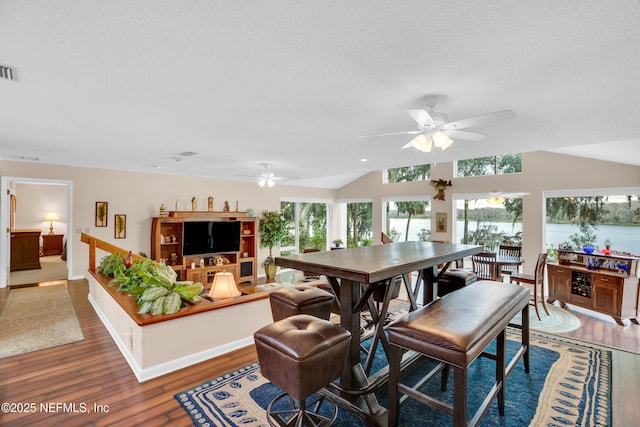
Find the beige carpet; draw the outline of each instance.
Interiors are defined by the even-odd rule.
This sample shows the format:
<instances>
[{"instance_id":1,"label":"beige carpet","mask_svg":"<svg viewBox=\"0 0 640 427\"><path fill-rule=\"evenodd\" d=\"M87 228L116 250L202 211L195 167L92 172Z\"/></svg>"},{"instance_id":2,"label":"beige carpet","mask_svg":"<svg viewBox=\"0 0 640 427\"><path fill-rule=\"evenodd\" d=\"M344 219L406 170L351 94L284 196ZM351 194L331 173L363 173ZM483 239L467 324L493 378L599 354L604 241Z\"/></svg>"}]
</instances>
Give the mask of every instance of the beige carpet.
<instances>
[{"instance_id":1,"label":"beige carpet","mask_svg":"<svg viewBox=\"0 0 640 427\"><path fill-rule=\"evenodd\" d=\"M45 286L11 289L4 309L0 317L0 358L7 357L83 340L84 338L67 290L66 285Z\"/></svg>"},{"instance_id":2,"label":"beige carpet","mask_svg":"<svg viewBox=\"0 0 640 427\"><path fill-rule=\"evenodd\" d=\"M67 279L67 263L58 255L40 257L41 269L25 270L11 272L9 276L8 285L11 286L26 284L39 283Z\"/></svg>"}]
</instances>

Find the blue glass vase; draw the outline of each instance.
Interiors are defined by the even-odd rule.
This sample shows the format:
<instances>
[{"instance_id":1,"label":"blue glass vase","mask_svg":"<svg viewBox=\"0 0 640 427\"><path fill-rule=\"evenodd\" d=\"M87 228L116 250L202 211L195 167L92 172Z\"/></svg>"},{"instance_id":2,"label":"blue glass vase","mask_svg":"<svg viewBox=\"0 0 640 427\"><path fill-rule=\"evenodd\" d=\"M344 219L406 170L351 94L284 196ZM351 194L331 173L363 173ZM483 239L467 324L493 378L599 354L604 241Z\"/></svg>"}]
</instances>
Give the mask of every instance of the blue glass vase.
<instances>
[{"instance_id":1,"label":"blue glass vase","mask_svg":"<svg viewBox=\"0 0 640 427\"><path fill-rule=\"evenodd\" d=\"M586 244L585 246L584 244L583 250L585 253L590 254L594 252L594 246L590 244Z\"/></svg>"}]
</instances>

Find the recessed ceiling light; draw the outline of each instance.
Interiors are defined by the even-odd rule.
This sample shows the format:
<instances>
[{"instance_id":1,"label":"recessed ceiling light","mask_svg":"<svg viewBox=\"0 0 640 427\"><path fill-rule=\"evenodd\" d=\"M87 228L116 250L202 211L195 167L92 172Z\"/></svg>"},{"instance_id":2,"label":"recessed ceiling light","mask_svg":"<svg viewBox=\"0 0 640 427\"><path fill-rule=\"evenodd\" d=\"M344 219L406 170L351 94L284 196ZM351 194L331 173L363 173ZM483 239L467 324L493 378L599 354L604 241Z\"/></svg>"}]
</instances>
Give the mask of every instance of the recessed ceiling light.
<instances>
[{"instance_id":1,"label":"recessed ceiling light","mask_svg":"<svg viewBox=\"0 0 640 427\"><path fill-rule=\"evenodd\" d=\"M152 165L152 168L159 169L163 168L162 167L161 165Z\"/></svg>"},{"instance_id":2,"label":"recessed ceiling light","mask_svg":"<svg viewBox=\"0 0 640 427\"><path fill-rule=\"evenodd\" d=\"M366 162L369 160L366 158L360 158L359 161L362 162Z\"/></svg>"}]
</instances>

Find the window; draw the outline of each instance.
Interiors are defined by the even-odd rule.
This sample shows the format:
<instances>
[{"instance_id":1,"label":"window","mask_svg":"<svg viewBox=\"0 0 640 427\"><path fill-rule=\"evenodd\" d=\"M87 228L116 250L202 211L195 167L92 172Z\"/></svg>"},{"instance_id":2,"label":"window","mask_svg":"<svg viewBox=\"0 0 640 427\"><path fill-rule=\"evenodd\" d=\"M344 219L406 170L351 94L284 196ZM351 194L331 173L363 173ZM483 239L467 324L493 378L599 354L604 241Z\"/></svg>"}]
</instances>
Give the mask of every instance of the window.
<instances>
[{"instance_id":1,"label":"window","mask_svg":"<svg viewBox=\"0 0 640 427\"><path fill-rule=\"evenodd\" d=\"M509 154L511 155L494 156L456 161L456 177L462 177L496 175L522 172L521 154Z\"/></svg>"},{"instance_id":2,"label":"window","mask_svg":"<svg viewBox=\"0 0 640 427\"><path fill-rule=\"evenodd\" d=\"M372 243L372 202L353 202L351 203L346 203L347 221L347 247L370 246Z\"/></svg>"},{"instance_id":3,"label":"window","mask_svg":"<svg viewBox=\"0 0 640 427\"><path fill-rule=\"evenodd\" d=\"M456 200L456 223L454 239L457 243L481 244L489 248L497 248L499 244L522 245L522 198L508 198L497 204L491 203L486 198L474 199Z\"/></svg>"},{"instance_id":4,"label":"window","mask_svg":"<svg viewBox=\"0 0 640 427\"><path fill-rule=\"evenodd\" d=\"M385 211L386 223L385 232L393 241L426 241L430 240L431 219L430 218L430 205L429 200L420 199L418 200L395 200L386 202Z\"/></svg>"},{"instance_id":5,"label":"window","mask_svg":"<svg viewBox=\"0 0 640 427\"><path fill-rule=\"evenodd\" d=\"M328 202L323 202L281 201L281 209L285 217L289 224L290 233L284 240L281 246L281 254L286 255L296 253L301 253L308 248L316 248L322 250L326 250L327 246L328 224Z\"/></svg>"},{"instance_id":6,"label":"window","mask_svg":"<svg viewBox=\"0 0 640 427\"><path fill-rule=\"evenodd\" d=\"M430 164L420 165L388 169L385 172L386 183L408 182L413 181L421 181L430 179Z\"/></svg>"},{"instance_id":7,"label":"window","mask_svg":"<svg viewBox=\"0 0 640 427\"><path fill-rule=\"evenodd\" d=\"M545 236L548 252L552 257L560 244L568 245L579 251L585 244L590 243L598 250L604 248L607 240L611 243L611 249L615 252L636 255L640 255L640 201L638 196L617 194L593 196L578 195L546 198L546 219Z\"/></svg>"}]
</instances>

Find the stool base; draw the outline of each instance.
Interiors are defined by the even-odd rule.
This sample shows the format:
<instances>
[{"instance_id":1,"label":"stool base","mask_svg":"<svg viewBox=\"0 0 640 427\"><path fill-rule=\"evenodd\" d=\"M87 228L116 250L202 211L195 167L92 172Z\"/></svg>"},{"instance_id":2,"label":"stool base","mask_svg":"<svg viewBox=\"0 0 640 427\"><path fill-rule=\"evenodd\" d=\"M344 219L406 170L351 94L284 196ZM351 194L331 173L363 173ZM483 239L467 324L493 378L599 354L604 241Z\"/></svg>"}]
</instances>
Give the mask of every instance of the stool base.
<instances>
[{"instance_id":1,"label":"stool base","mask_svg":"<svg viewBox=\"0 0 640 427\"><path fill-rule=\"evenodd\" d=\"M295 399L286 393L282 393L274 398L268 405L266 409L267 417L270 426L275 427L305 427L309 426L320 427L330 426L335 420L337 416L337 407L335 403L321 395L316 393L301 401Z\"/></svg>"}]
</instances>

